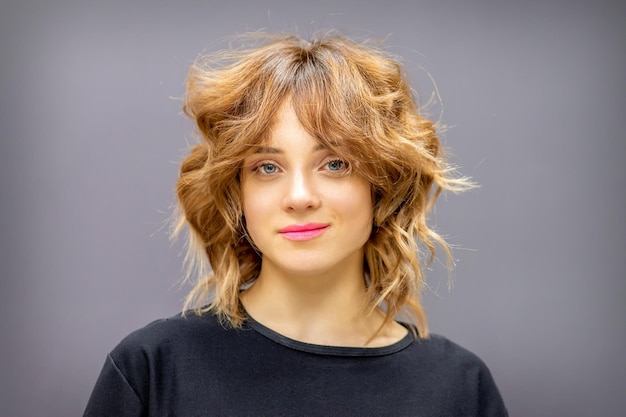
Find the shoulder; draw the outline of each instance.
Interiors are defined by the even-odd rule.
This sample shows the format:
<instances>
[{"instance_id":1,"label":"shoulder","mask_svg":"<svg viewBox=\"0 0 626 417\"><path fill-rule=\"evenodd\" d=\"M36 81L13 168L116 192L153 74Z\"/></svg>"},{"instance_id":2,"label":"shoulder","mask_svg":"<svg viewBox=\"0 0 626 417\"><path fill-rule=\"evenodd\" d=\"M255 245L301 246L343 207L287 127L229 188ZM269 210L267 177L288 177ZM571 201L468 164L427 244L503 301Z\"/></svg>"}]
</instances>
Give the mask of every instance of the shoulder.
<instances>
[{"instance_id":1,"label":"shoulder","mask_svg":"<svg viewBox=\"0 0 626 417\"><path fill-rule=\"evenodd\" d=\"M185 312L166 318L157 319L142 327L132 332L122 340L118 346L147 346L155 344L166 344L173 339L181 337L189 337L200 333L197 332L215 332L221 327L214 315L209 313L199 316L192 312Z\"/></svg>"},{"instance_id":2,"label":"shoulder","mask_svg":"<svg viewBox=\"0 0 626 417\"><path fill-rule=\"evenodd\" d=\"M444 391L451 393L451 397L457 398L464 407L471 403L479 411L471 415L502 416L507 415L500 393L489 369L483 360L473 352L440 335L432 334L429 338L417 340L412 347L412 363L422 371L432 376L432 380Z\"/></svg>"},{"instance_id":3,"label":"shoulder","mask_svg":"<svg viewBox=\"0 0 626 417\"><path fill-rule=\"evenodd\" d=\"M416 340L415 348L422 353L429 356L434 360L440 360L451 364L486 368L485 363L476 354L445 337L437 334L431 334L428 338Z\"/></svg>"},{"instance_id":4,"label":"shoulder","mask_svg":"<svg viewBox=\"0 0 626 417\"><path fill-rule=\"evenodd\" d=\"M206 349L219 344L229 333L219 322L215 315L208 313L199 316L192 312L187 312L183 314L178 314L171 317L156 320L139 329L132 332L122 340L110 353L111 358L121 369L134 369L147 366L164 358L173 357L192 353L199 350Z\"/></svg>"},{"instance_id":5,"label":"shoulder","mask_svg":"<svg viewBox=\"0 0 626 417\"><path fill-rule=\"evenodd\" d=\"M431 334L429 338L417 340L414 345L414 352L423 365L437 371L441 375L447 375L456 380L461 380L476 383L484 379L491 379L491 374L486 364L478 355L443 336L435 334Z\"/></svg>"},{"instance_id":6,"label":"shoulder","mask_svg":"<svg viewBox=\"0 0 626 417\"><path fill-rule=\"evenodd\" d=\"M203 369L205 378L209 378L220 369L223 357L241 337L242 333L236 330L228 330L222 326L216 316L210 313L199 316L191 312L157 320L131 333L118 343L108 355L91 397L86 415L132 415L127 411L131 405L137 409L169 409L178 398L170 395L173 391L182 396L193 391L194 379L187 376L196 374L199 369Z\"/></svg>"}]
</instances>

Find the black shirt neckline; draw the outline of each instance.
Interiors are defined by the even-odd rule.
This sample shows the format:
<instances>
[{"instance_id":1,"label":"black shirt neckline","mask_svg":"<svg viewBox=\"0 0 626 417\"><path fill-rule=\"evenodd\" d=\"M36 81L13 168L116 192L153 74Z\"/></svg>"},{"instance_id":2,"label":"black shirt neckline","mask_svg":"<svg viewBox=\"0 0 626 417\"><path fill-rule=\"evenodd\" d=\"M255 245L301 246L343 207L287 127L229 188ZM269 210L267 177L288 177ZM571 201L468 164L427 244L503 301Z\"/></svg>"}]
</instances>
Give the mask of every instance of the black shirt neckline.
<instances>
[{"instance_id":1,"label":"black shirt neckline","mask_svg":"<svg viewBox=\"0 0 626 417\"><path fill-rule=\"evenodd\" d=\"M398 341L390 345L379 347L358 347L332 346L313 344L299 341L283 335L271 329L256 321L246 311L246 325L272 341L289 348L303 352L321 355L335 356L370 357L390 355L398 352L406 348L414 342L414 337L412 332L408 325L400 322L408 331L406 335Z\"/></svg>"}]
</instances>

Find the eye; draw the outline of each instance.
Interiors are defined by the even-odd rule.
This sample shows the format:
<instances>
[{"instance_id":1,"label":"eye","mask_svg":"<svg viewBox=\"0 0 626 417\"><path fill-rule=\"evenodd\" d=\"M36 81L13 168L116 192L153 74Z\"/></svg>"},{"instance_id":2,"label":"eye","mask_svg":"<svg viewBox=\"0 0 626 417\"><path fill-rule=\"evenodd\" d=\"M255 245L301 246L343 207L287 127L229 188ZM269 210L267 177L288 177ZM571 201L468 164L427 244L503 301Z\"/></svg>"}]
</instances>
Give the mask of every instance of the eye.
<instances>
[{"instance_id":1,"label":"eye","mask_svg":"<svg viewBox=\"0 0 626 417\"><path fill-rule=\"evenodd\" d=\"M278 170L277 166L273 164L269 163L264 163L260 165L255 169L262 171L261 172L264 174L268 175L276 173Z\"/></svg>"},{"instance_id":2,"label":"eye","mask_svg":"<svg viewBox=\"0 0 626 417\"><path fill-rule=\"evenodd\" d=\"M341 172L346 171L348 167L348 163L347 162L340 159L334 159L326 162L325 165L328 170L334 172Z\"/></svg>"},{"instance_id":3,"label":"eye","mask_svg":"<svg viewBox=\"0 0 626 417\"><path fill-rule=\"evenodd\" d=\"M256 164L251 168L252 173L256 175L261 178L269 178L273 177L281 172L280 166L275 163L271 162L260 162Z\"/></svg>"}]
</instances>

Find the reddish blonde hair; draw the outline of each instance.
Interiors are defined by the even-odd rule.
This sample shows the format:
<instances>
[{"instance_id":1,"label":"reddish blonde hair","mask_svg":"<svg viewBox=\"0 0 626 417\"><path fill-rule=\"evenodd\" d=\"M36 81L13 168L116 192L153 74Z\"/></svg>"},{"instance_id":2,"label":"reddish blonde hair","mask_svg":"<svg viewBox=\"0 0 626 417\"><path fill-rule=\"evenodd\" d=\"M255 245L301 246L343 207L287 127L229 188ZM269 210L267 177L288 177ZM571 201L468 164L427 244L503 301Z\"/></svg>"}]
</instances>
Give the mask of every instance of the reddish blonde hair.
<instances>
[{"instance_id":1,"label":"reddish blonde hair","mask_svg":"<svg viewBox=\"0 0 626 417\"><path fill-rule=\"evenodd\" d=\"M261 258L245 237L239 172L243 159L264 142L281 104L289 98L302 125L310 135L348 161L352 169L370 182L374 199L374 222L369 240L366 244L364 262L370 311L384 306L388 321L405 312L414 324L420 337L428 337L426 318L419 298L424 282L422 264L432 262L438 243L450 258L450 251L445 241L427 225L427 215L442 190L458 191L472 186L468 179L451 176L452 170L441 157L441 147L433 122L420 115L412 92L398 61L378 48L331 33L320 35L308 41L292 35L254 35L263 40L252 47L224 51L200 59L191 67L187 81L184 111L196 124L202 138L182 164L177 186L180 214L175 234L188 224L189 231L187 262L197 267L198 280L186 300L185 309L193 307L198 314L213 310L227 324L238 328L244 319L238 298L241 288L255 281L260 270ZM420 251L422 243L427 256Z\"/></svg>"}]
</instances>

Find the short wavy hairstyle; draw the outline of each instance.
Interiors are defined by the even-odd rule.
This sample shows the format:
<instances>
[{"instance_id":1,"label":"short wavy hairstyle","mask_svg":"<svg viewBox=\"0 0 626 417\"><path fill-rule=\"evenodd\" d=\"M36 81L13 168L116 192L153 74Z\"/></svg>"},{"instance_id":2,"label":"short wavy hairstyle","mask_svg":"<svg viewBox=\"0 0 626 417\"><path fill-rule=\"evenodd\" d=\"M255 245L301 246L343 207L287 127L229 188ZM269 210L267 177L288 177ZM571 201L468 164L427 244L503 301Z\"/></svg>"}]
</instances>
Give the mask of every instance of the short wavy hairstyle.
<instances>
[{"instance_id":1,"label":"short wavy hairstyle","mask_svg":"<svg viewBox=\"0 0 626 417\"><path fill-rule=\"evenodd\" d=\"M194 278L194 287L187 297L184 310L192 308L200 315L212 310L227 325L239 328L245 319L239 298L240 290L254 282L260 271L262 257L248 240L243 217L240 175L244 158L266 143L271 127L282 104L289 99L300 122L309 135L350 163L353 171L364 177L371 185L374 204L372 230L364 251L364 268L369 312L381 307L388 322L401 315L413 322L419 337L428 337L426 317L420 300L424 281L423 267L434 260L436 244L443 248L450 262L450 250L443 238L427 225L427 215L442 190L460 191L471 186L469 179L457 176L442 157L442 148L433 122L420 114L416 98L398 59L385 52L381 47L349 39L337 33L325 33L304 41L299 36L256 33L241 46L201 57L192 65L187 80L183 112L197 124L201 138L182 163L176 189L179 209L174 235L188 226L187 256L188 278Z\"/></svg>"}]
</instances>

